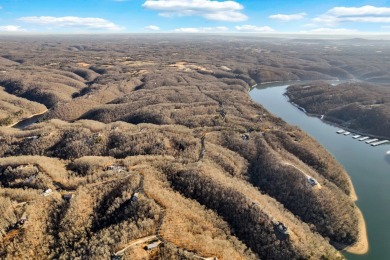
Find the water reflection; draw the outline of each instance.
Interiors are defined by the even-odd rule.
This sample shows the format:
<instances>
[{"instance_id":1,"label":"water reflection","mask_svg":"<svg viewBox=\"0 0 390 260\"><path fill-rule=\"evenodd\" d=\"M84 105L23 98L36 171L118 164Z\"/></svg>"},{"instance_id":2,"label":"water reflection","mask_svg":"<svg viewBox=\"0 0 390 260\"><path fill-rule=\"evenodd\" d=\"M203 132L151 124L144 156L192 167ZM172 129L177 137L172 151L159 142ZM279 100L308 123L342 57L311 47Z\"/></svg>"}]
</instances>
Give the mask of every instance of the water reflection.
<instances>
[{"instance_id":1,"label":"water reflection","mask_svg":"<svg viewBox=\"0 0 390 260\"><path fill-rule=\"evenodd\" d=\"M386 154L385 157L385 161L390 164L390 154Z\"/></svg>"}]
</instances>

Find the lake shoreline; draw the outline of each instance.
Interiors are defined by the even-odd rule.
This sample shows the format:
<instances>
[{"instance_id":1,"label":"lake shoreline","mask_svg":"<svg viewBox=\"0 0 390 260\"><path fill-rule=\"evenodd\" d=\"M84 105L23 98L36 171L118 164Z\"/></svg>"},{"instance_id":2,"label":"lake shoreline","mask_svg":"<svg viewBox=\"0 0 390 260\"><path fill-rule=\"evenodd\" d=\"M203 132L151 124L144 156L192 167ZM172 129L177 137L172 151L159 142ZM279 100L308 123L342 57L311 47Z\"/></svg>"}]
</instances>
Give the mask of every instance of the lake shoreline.
<instances>
[{"instance_id":1,"label":"lake shoreline","mask_svg":"<svg viewBox=\"0 0 390 260\"><path fill-rule=\"evenodd\" d=\"M360 209L357 206L357 210L359 221L359 234L357 242L354 244L345 248L345 251L353 254L362 255L367 254L369 250L369 246L367 230L366 223L363 215Z\"/></svg>"},{"instance_id":2,"label":"lake shoreline","mask_svg":"<svg viewBox=\"0 0 390 260\"><path fill-rule=\"evenodd\" d=\"M348 246L340 244L335 245L336 249L347 252L352 254L361 255L367 254L369 250L369 246L368 239L366 224L364 217L360 209L356 206L358 217L359 224L358 225L358 238L357 242L353 244ZM358 197L350 175L347 172L348 178L350 185L350 193L349 195L352 201L355 203L358 201ZM283 94L288 98L288 102L290 103L308 116L316 117L320 117L320 115L311 114L303 110L298 106L290 100L287 94ZM342 128L339 124L338 126L336 123L331 123L328 121L320 118L324 123L328 123L334 126ZM355 133L365 135L369 135L367 134L359 133L358 131L350 129L343 127L344 129L355 132ZM378 136L371 135L369 136L375 137L382 138Z\"/></svg>"},{"instance_id":3,"label":"lake shoreline","mask_svg":"<svg viewBox=\"0 0 390 260\"><path fill-rule=\"evenodd\" d=\"M358 217L359 224L358 225L358 239L356 243L352 245L348 246L340 244L336 245L336 248L340 250L345 251L352 254L361 255L367 254L369 250L369 246L368 239L366 223L363 215L360 209L356 206ZM387 137L383 137L365 133L352 129L343 126L331 121L324 119L327 117L321 118L321 115L311 113L307 112L305 108L299 106L291 101L290 97L286 93L282 94L287 98L289 103L296 107L308 116L319 118L323 122L331 125L337 127L362 135L364 135L372 137L383 138L385 139ZM349 174L347 174L350 185L351 190L350 191L350 198L356 203L358 197L356 192L351 178Z\"/></svg>"},{"instance_id":4,"label":"lake shoreline","mask_svg":"<svg viewBox=\"0 0 390 260\"><path fill-rule=\"evenodd\" d=\"M359 231L358 232L358 237L357 241L353 244L348 246L338 243L334 243L335 248L341 251L344 251L352 254L359 255L364 255L368 253L369 251L369 245L366 224L364 217L361 211L357 206L356 208L359 222L358 227Z\"/></svg>"},{"instance_id":5,"label":"lake shoreline","mask_svg":"<svg viewBox=\"0 0 390 260\"><path fill-rule=\"evenodd\" d=\"M362 255L367 254L369 250L369 246L367 230L366 222L362 213L358 206L355 204L356 208L356 212L358 220L358 237L357 242L351 245L347 245L332 243L336 249L353 254L358 255ZM358 198L351 176L347 171L348 180L350 188L350 192L349 196L352 201L356 204ZM310 117L321 118L321 115L317 115L308 113L300 108L291 101L285 91L283 95L287 99L288 103L296 107L307 116ZM338 127L349 130L349 129L332 122L322 119L320 120L324 123L336 127ZM291 82L285 82L284 84L279 82L268 83L271 84L276 84L280 83L280 86L284 85L285 89L286 88L291 85ZM350 130L359 134L367 135L369 134L362 133L358 133L358 131ZM257 102L254 99L254 101L262 106L261 102ZM269 87L275 87L274 85ZM375 136L373 135L368 135L370 136ZM336 131L334 134L336 135Z\"/></svg>"}]
</instances>

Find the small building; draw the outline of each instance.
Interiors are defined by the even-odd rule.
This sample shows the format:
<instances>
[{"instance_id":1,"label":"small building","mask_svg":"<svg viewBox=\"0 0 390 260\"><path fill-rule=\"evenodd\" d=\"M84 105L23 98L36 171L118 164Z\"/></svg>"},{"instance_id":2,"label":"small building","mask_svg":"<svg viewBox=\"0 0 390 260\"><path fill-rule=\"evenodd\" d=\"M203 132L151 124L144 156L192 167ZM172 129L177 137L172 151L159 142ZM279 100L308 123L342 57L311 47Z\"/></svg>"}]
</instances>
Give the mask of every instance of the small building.
<instances>
[{"instance_id":1,"label":"small building","mask_svg":"<svg viewBox=\"0 0 390 260\"><path fill-rule=\"evenodd\" d=\"M138 200L139 194L140 193L136 192L132 195L131 200L133 202L139 201Z\"/></svg>"},{"instance_id":2,"label":"small building","mask_svg":"<svg viewBox=\"0 0 390 260\"><path fill-rule=\"evenodd\" d=\"M283 223L279 222L277 225L277 230L283 234L287 234L289 233L288 229Z\"/></svg>"},{"instance_id":3,"label":"small building","mask_svg":"<svg viewBox=\"0 0 390 260\"><path fill-rule=\"evenodd\" d=\"M26 213L23 213L22 217L19 219L18 224L21 225L25 224L26 220L27 222L27 217Z\"/></svg>"},{"instance_id":4,"label":"small building","mask_svg":"<svg viewBox=\"0 0 390 260\"><path fill-rule=\"evenodd\" d=\"M43 196L47 196L51 195L53 191L51 190L53 189L48 188L50 189L45 190L43 194Z\"/></svg>"},{"instance_id":5,"label":"small building","mask_svg":"<svg viewBox=\"0 0 390 260\"><path fill-rule=\"evenodd\" d=\"M245 141L249 140L249 134L247 133L241 135L242 140L246 140Z\"/></svg>"},{"instance_id":6,"label":"small building","mask_svg":"<svg viewBox=\"0 0 390 260\"><path fill-rule=\"evenodd\" d=\"M308 176L307 181L308 179L308 181L311 186L315 186L318 185L318 181L312 177Z\"/></svg>"},{"instance_id":7,"label":"small building","mask_svg":"<svg viewBox=\"0 0 390 260\"><path fill-rule=\"evenodd\" d=\"M36 135L34 136L30 136L25 139L29 140L35 140L39 138L40 137Z\"/></svg>"},{"instance_id":8,"label":"small building","mask_svg":"<svg viewBox=\"0 0 390 260\"><path fill-rule=\"evenodd\" d=\"M204 149L206 148L202 148L199 156L199 159L203 159L205 155L206 150Z\"/></svg>"},{"instance_id":9,"label":"small building","mask_svg":"<svg viewBox=\"0 0 390 260\"><path fill-rule=\"evenodd\" d=\"M31 183L36 177L36 175L32 175L24 180L26 181L24 182Z\"/></svg>"},{"instance_id":10,"label":"small building","mask_svg":"<svg viewBox=\"0 0 390 260\"><path fill-rule=\"evenodd\" d=\"M24 169L30 166L29 164L23 164L16 167L17 170Z\"/></svg>"},{"instance_id":11,"label":"small building","mask_svg":"<svg viewBox=\"0 0 390 260\"><path fill-rule=\"evenodd\" d=\"M127 170L126 167L117 165L109 165L107 168L107 170L111 170L111 171L120 173L125 171Z\"/></svg>"},{"instance_id":12,"label":"small building","mask_svg":"<svg viewBox=\"0 0 390 260\"><path fill-rule=\"evenodd\" d=\"M289 231L288 230L287 226L286 226L281 222L274 222L272 221L274 227L274 231L276 238L282 241L285 240L289 239L290 235Z\"/></svg>"},{"instance_id":13,"label":"small building","mask_svg":"<svg viewBox=\"0 0 390 260\"><path fill-rule=\"evenodd\" d=\"M145 250L152 250L158 247L158 246L161 242L162 241L158 241L151 243L146 246L145 245Z\"/></svg>"},{"instance_id":14,"label":"small building","mask_svg":"<svg viewBox=\"0 0 390 260\"><path fill-rule=\"evenodd\" d=\"M66 194L62 195L62 198L67 201L69 201L73 198L73 194L69 193L70 194Z\"/></svg>"},{"instance_id":15,"label":"small building","mask_svg":"<svg viewBox=\"0 0 390 260\"><path fill-rule=\"evenodd\" d=\"M278 223L273 223L274 227L274 232L277 238L277 239L282 240L287 240L289 237L289 231L287 227L281 222L276 222Z\"/></svg>"}]
</instances>

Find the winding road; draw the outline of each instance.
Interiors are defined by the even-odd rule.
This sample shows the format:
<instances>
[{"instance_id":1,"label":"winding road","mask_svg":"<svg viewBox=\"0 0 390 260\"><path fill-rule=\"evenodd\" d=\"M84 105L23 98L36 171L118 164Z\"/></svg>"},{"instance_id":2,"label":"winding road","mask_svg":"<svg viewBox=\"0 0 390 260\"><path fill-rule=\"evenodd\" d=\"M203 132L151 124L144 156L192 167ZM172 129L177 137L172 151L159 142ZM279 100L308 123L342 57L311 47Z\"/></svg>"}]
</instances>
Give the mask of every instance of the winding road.
<instances>
[{"instance_id":1,"label":"winding road","mask_svg":"<svg viewBox=\"0 0 390 260\"><path fill-rule=\"evenodd\" d=\"M295 165L290 163L290 162L283 161L283 164L286 165L291 166L298 170L300 172L307 178L313 178L313 177L307 174L301 169ZM321 185L317 180L317 183L314 187L313 185L313 189L315 187L319 189L323 188L322 187Z\"/></svg>"}]
</instances>

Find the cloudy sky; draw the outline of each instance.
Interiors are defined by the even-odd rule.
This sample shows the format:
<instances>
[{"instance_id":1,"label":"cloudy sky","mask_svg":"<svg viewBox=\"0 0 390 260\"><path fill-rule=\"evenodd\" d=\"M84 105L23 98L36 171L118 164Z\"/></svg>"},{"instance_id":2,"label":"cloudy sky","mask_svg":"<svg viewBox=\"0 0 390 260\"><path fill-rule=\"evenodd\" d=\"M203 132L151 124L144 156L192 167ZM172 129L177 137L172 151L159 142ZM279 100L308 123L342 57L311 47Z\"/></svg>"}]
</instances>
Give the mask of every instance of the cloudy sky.
<instances>
[{"instance_id":1,"label":"cloudy sky","mask_svg":"<svg viewBox=\"0 0 390 260\"><path fill-rule=\"evenodd\" d=\"M140 33L144 32L211 33L294 33L349 34L372 33L390 34L390 0L374 0L368 1L356 0L227 0L83 0L0 0L0 33L125 33L129 32Z\"/></svg>"}]
</instances>

